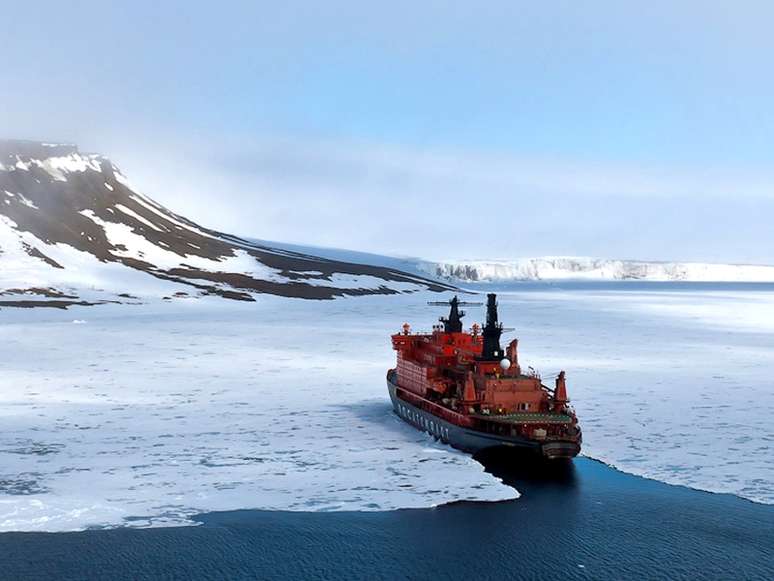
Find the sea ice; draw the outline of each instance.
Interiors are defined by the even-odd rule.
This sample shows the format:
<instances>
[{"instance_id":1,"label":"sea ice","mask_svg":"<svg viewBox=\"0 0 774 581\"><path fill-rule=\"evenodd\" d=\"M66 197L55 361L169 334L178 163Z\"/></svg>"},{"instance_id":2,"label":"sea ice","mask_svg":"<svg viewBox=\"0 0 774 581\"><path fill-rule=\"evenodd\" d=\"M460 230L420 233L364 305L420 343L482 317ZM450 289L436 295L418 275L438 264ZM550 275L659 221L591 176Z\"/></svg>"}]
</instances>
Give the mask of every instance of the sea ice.
<instances>
[{"instance_id":1,"label":"sea ice","mask_svg":"<svg viewBox=\"0 0 774 581\"><path fill-rule=\"evenodd\" d=\"M212 298L137 305L113 305L65 310L0 310L3 349L0 353L0 530L64 530L95 526L188 524L196 512L242 508L297 510L374 510L435 505L458 499L494 500L517 496L469 457L438 444L392 415L383 376L394 360L388 337L406 320L417 329L429 328L440 313L424 304L436 294L363 297L320 302L264 297L256 303L230 302ZM521 363L540 369L547 384L562 367L568 371L568 389L584 429L584 453L633 473L706 490L732 493L755 501L774 503L774 423L774 392L769 374L774 362L774 293L766 291L654 290L646 285L583 290L546 286L499 292L501 318L520 339ZM467 326L482 319L482 309L468 308Z\"/></svg>"},{"instance_id":2,"label":"sea ice","mask_svg":"<svg viewBox=\"0 0 774 581\"><path fill-rule=\"evenodd\" d=\"M732 493L757 502L774 503L774 386L770 373L774 365L774 288L750 285L748 290L723 290L723 285L689 288L640 285L611 287L607 290L578 290L582 285L567 285L574 290L561 290L561 285L545 286L541 291L500 293L501 319L516 327L524 360L542 371L547 383L561 367L568 371L568 390L584 430L583 453L631 473L709 491Z\"/></svg>"},{"instance_id":3,"label":"sea ice","mask_svg":"<svg viewBox=\"0 0 774 581\"><path fill-rule=\"evenodd\" d=\"M477 462L403 423L391 411L384 375L393 360L388 335L404 320L407 297L384 297L317 302L267 297L251 304L209 299L140 306L105 306L95 310L75 309L82 324L73 326L73 312L1 310L3 343L0 382L0 530L67 530L93 526L191 524L190 516L203 511L254 508L294 510L373 510L430 506L461 499L494 500L518 497L518 493L484 471Z\"/></svg>"}]
</instances>

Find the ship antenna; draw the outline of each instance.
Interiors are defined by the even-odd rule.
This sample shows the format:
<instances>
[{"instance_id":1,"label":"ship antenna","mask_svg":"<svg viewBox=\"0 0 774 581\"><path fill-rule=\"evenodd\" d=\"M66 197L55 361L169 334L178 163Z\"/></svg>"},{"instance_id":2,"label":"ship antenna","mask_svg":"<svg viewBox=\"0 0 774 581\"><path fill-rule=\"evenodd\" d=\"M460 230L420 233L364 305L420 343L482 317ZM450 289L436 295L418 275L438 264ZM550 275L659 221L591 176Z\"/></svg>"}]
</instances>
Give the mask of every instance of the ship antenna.
<instances>
[{"instance_id":1,"label":"ship antenna","mask_svg":"<svg viewBox=\"0 0 774 581\"><path fill-rule=\"evenodd\" d=\"M460 301L456 295L448 301L431 301L426 304L433 306L450 306L449 316L446 318L442 317L438 320L443 323L445 333L462 333L462 319L465 315L464 311L459 310L459 306L480 306L482 303L475 303Z\"/></svg>"}]
</instances>

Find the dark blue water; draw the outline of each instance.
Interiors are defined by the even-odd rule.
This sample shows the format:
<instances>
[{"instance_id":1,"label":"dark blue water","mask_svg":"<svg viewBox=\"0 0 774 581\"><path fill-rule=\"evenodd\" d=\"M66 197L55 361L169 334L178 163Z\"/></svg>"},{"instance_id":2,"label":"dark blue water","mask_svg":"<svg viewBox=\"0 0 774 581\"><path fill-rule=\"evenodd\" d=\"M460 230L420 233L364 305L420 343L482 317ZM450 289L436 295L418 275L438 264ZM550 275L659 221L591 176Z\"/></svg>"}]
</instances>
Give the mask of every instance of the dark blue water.
<instances>
[{"instance_id":1,"label":"dark blue water","mask_svg":"<svg viewBox=\"0 0 774 581\"><path fill-rule=\"evenodd\" d=\"M202 515L200 527L134 530L122 529L53 534L11 533L0 535L0 578L5 579L218 579L636 579L774 579L774 507L754 504L732 496L710 494L626 475L587 458L551 468L520 460L516 469L512 458L492 456L483 459L489 469L505 478L523 492L520 500L496 503L463 503L431 509L367 513L306 513L243 511Z\"/></svg>"}]
</instances>

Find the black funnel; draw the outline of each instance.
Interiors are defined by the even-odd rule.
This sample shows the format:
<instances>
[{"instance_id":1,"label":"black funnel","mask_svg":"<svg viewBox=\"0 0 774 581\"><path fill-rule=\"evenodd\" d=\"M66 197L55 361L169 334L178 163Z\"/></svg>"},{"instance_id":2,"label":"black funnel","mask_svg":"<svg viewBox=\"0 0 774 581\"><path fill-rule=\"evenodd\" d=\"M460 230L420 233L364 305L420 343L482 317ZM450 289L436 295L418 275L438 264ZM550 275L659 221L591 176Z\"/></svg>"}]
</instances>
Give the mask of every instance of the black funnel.
<instances>
[{"instance_id":1,"label":"black funnel","mask_svg":"<svg viewBox=\"0 0 774 581\"><path fill-rule=\"evenodd\" d=\"M486 324L483 329L483 347L480 359L486 361L498 361L503 358L504 354L500 344L500 339L503 329L502 325L498 321L496 294L492 293L487 295L487 311Z\"/></svg>"}]
</instances>

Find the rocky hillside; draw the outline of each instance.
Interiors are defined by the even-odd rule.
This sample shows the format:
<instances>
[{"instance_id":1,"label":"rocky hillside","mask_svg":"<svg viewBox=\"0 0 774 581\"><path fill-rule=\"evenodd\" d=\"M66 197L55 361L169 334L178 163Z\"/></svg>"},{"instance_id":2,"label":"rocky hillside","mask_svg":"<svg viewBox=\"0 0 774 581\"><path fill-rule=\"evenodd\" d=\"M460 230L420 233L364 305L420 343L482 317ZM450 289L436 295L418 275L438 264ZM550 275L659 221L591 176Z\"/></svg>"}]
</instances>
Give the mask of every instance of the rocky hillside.
<instances>
[{"instance_id":1,"label":"rocky hillside","mask_svg":"<svg viewBox=\"0 0 774 581\"><path fill-rule=\"evenodd\" d=\"M176 214L139 192L110 160L102 156L80 153L76 146L20 141L0 141L0 306L63 306L110 301L127 302L142 300L142 296L183 297L210 295L249 301L261 293L310 299L329 299L345 295L390 294L423 290L442 291L450 287L423 277L387 267L333 260L264 245L209 229Z\"/></svg>"}]
</instances>

